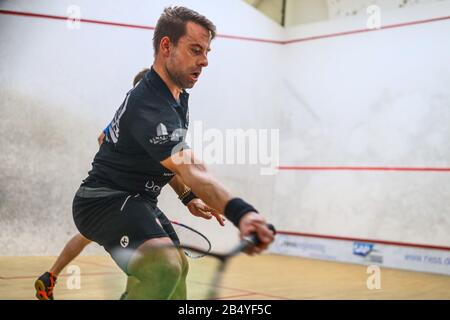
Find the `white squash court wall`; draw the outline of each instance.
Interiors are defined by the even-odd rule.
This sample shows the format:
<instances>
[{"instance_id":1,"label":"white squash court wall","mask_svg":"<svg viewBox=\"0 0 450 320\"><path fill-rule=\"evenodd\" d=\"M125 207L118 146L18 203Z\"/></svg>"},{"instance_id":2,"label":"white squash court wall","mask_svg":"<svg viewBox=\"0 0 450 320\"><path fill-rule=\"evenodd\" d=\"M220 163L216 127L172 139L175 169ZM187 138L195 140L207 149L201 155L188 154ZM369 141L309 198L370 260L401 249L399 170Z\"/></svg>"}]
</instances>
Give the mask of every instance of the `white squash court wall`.
<instances>
[{"instance_id":1,"label":"white squash court wall","mask_svg":"<svg viewBox=\"0 0 450 320\"><path fill-rule=\"evenodd\" d=\"M191 92L191 121L202 120L206 128L280 128L281 165L448 166L449 80L449 24L447 20L434 23L285 45L219 38L213 43L209 66L196 87ZM137 71L152 64L151 31L82 23L81 30L68 30L62 21L0 15L0 97L1 101L0 170L0 255L55 255L76 230L71 217L71 200L80 181L85 177L97 147L96 140L98 133L110 120ZM322 172L283 171L274 176L260 176L258 167L213 165L212 169L234 192L252 202L281 230L285 230L445 245L449 244L449 176L444 173ZM284 30L249 6L239 1L208 2L191 0L176 2L198 10L215 22L221 34L280 40L306 37L364 28L366 23L359 18L338 20ZM96 1L3 1L0 8L65 16L68 4L80 5L83 18L154 26L161 12L171 1L134 1ZM160 206L167 215L200 227L211 237L216 248L223 249L237 241L235 228L228 226L223 230L211 224L191 218L168 186L160 200ZM386 17L386 24L448 15L450 8L447 3L426 6L426 10L409 9ZM85 252L102 253L101 249L93 245Z\"/></svg>"},{"instance_id":2,"label":"white squash court wall","mask_svg":"<svg viewBox=\"0 0 450 320\"><path fill-rule=\"evenodd\" d=\"M57 254L64 244L76 231L72 219L71 204L74 193L80 183L86 176L97 147L96 137L109 122L129 89L134 75L143 68L151 65L153 57L151 30L123 28L94 24L82 24L80 30L68 30L64 21L0 15L1 44L0 49L1 140L0 167L0 218L2 229L0 236L0 255L30 255ZM191 125L195 120L204 121L204 128L276 127L271 115L279 97L272 90L272 79L280 77L278 66L269 62L277 60L281 49L278 45L220 38L213 42L209 65L198 84L191 92ZM1 9L65 16L68 5L79 5L82 18L154 26L164 7L171 5L173 1L126 1L5 1L0 4ZM240 0L212 3L211 1L176 1L200 12L215 22L220 33L259 38L280 39L282 28ZM250 199L265 213L270 209L272 189L267 186L263 194L252 185L272 184L273 177L267 179L251 172L252 168L243 172L242 167L211 167L234 193ZM195 226L200 224L217 248L237 241L235 228L231 226L222 229L192 218L168 186L160 200L160 207L168 216ZM86 252L102 253L93 244ZM259 201L262 194L265 200Z\"/></svg>"},{"instance_id":3,"label":"white squash court wall","mask_svg":"<svg viewBox=\"0 0 450 320\"><path fill-rule=\"evenodd\" d=\"M289 44L283 49L284 61L290 61L282 75L283 91L282 118L280 123L282 165L313 166L404 167L449 167L450 155L448 144L450 136L450 19L439 21L371 32L346 35ZM280 229L309 233L446 246L450 246L450 172L379 172L357 171L282 171L277 175L275 189L274 216ZM366 16L306 25L289 29L287 39L299 39L366 28ZM396 11L382 12L382 26L450 16L450 2L445 2Z\"/></svg>"}]
</instances>

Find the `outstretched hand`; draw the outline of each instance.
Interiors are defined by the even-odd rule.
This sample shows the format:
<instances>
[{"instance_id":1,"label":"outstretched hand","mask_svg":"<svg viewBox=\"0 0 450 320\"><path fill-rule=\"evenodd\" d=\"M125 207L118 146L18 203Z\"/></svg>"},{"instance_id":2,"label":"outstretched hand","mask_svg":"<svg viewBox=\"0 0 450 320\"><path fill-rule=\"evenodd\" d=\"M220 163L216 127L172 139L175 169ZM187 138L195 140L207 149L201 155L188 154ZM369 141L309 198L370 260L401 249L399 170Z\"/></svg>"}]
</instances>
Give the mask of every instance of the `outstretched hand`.
<instances>
[{"instance_id":1,"label":"outstretched hand","mask_svg":"<svg viewBox=\"0 0 450 320\"><path fill-rule=\"evenodd\" d=\"M206 205L201 199L197 198L195 198L188 203L187 206L192 215L206 219L210 219L214 216L218 222L221 226L224 226L225 219L223 215L220 214L220 213Z\"/></svg>"}]
</instances>

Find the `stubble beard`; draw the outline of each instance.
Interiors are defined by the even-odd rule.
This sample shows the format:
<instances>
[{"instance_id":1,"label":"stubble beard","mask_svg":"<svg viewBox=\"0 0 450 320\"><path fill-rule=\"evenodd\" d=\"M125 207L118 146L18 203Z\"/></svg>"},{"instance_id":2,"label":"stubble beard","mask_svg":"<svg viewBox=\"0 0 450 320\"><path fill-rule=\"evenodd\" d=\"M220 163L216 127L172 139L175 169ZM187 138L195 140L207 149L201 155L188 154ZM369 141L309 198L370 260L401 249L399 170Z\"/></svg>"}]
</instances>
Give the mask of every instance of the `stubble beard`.
<instances>
[{"instance_id":1,"label":"stubble beard","mask_svg":"<svg viewBox=\"0 0 450 320\"><path fill-rule=\"evenodd\" d=\"M181 89L186 89L191 88L193 87L193 83L191 86L188 82L189 81L184 81L182 73L177 71L178 70L171 70L166 64L166 71L169 77L174 84ZM176 64L177 63L173 64L176 65Z\"/></svg>"}]
</instances>

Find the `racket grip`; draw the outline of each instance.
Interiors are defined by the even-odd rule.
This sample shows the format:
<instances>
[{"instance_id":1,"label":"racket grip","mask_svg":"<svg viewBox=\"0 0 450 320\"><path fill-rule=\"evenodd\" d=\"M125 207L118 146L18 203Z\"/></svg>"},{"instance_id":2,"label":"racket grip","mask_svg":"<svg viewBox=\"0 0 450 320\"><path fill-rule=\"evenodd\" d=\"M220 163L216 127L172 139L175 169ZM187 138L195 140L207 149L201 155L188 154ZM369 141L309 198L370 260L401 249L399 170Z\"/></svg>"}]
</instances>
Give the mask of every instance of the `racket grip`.
<instances>
[{"instance_id":1,"label":"racket grip","mask_svg":"<svg viewBox=\"0 0 450 320\"><path fill-rule=\"evenodd\" d=\"M259 244L260 242L256 233L250 235L243 238L238 246L233 249L229 254L229 256L232 256L246 250L251 247ZM266 226L276 234L276 232L275 228L271 223Z\"/></svg>"},{"instance_id":2,"label":"racket grip","mask_svg":"<svg viewBox=\"0 0 450 320\"><path fill-rule=\"evenodd\" d=\"M244 238L244 242L245 240L248 244L247 248L250 246L252 246L260 244L260 240L255 232L254 234L253 234L249 236ZM267 226L274 234L274 235L276 234L276 230L274 226L271 224L267 224Z\"/></svg>"}]
</instances>

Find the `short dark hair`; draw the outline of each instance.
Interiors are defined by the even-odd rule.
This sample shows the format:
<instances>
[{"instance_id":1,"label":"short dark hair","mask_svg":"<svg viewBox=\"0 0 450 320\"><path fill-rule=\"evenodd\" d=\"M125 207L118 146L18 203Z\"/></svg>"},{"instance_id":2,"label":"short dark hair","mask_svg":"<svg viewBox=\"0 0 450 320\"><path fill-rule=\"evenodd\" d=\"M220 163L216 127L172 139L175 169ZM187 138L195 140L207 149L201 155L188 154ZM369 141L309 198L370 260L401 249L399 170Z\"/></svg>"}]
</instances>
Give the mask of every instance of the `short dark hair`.
<instances>
[{"instance_id":1,"label":"short dark hair","mask_svg":"<svg viewBox=\"0 0 450 320\"><path fill-rule=\"evenodd\" d=\"M165 8L156 25L153 38L154 53L157 55L159 51L159 46L162 39L167 36L176 45L181 37L186 34L186 24L190 21L199 24L209 31L211 35L211 40L215 38L216 34L216 26L208 19L204 16L192 10L182 6L171 7Z\"/></svg>"},{"instance_id":2,"label":"short dark hair","mask_svg":"<svg viewBox=\"0 0 450 320\"><path fill-rule=\"evenodd\" d=\"M136 85L145 75L150 69L148 68L146 68L144 69L137 74L136 75L133 81L133 86L137 86Z\"/></svg>"}]
</instances>

